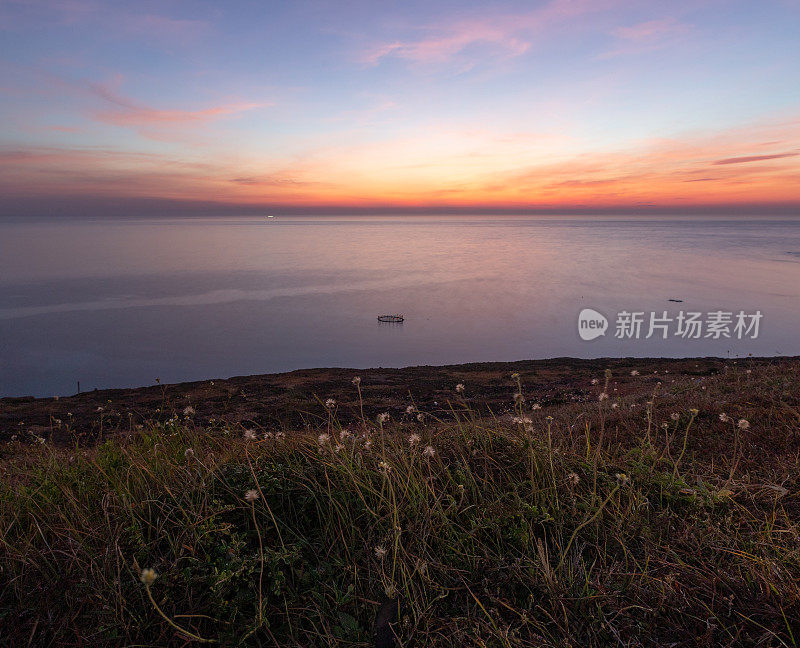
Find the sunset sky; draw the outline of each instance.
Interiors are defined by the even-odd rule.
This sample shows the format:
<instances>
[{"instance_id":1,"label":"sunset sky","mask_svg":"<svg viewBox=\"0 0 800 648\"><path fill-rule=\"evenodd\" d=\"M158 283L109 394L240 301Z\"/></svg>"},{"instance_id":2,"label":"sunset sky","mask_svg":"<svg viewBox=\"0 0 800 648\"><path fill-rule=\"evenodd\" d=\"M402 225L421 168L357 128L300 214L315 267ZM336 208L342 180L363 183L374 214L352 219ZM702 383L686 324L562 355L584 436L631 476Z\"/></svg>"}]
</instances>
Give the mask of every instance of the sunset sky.
<instances>
[{"instance_id":1,"label":"sunset sky","mask_svg":"<svg viewBox=\"0 0 800 648\"><path fill-rule=\"evenodd\" d=\"M522 2L258 2L38 0L0 2L0 215L51 213L144 213L178 209L295 211L394 210L703 209L728 208L798 212L800 197L800 1L675 0L671 1L561 0Z\"/></svg>"}]
</instances>

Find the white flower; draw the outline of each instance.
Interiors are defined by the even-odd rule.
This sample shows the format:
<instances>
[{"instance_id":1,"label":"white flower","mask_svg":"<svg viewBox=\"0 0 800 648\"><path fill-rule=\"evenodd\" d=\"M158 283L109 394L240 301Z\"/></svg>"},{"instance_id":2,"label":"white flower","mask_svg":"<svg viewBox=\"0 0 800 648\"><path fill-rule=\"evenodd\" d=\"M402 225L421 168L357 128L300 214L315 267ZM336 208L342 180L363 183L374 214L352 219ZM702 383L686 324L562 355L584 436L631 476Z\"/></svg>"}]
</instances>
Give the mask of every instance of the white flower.
<instances>
[{"instance_id":1,"label":"white flower","mask_svg":"<svg viewBox=\"0 0 800 648\"><path fill-rule=\"evenodd\" d=\"M737 424L738 428L742 430L746 430L749 429L750 425L749 421L745 419L740 419Z\"/></svg>"},{"instance_id":2,"label":"white flower","mask_svg":"<svg viewBox=\"0 0 800 648\"><path fill-rule=\"evenodd\" d=\"M390 414L387 412L378 415L378 422L380 423L384 423L390 420Z\"/></svg>"},{"instance_id":3,"label":"white flower","mask_svg":"<svg viewBox=\"0 0 800 648\"><path fill-rule=\"evenodd\" d=\"M719 420L725 423L729 422L733 419L724 412L719 414Z\"/></svg>"},{"instance_id":4,"label":"white flower","mask_svg":"<svg viewBox=\"0 0 800 648\"><path fill-rule=\"evenodd\" d=\"M339 434L341 440L342 439L343 440L348 438L352 436L352 434L349 430L345 429L342 429Z\"/></svg>"},{"instance_id":5,"label":"white flower","mask_svg":"<svg viewBox=\"0 0 800 648\"><path fill-rule=\"evenodd\" d=\"M599 384L599 380L596 378L595 378L591 380L591 384L594 385L595 385Z\"/></svg>"},{"instance_id":6,"label":"white flower","mask_svg":"<svg viewBox=\"0 0 800 648\"><path fill-rule=\"evenodd\" d=\"M598 401L602 401L608 398L608 394L605 392L601 392L598 397Z\"/></svg>"},{"instance_id":7,"label":"white flower","mask_svg":"<svg viewBox=\"0 0 800 648\"><path fill-rule=\"evenodd\" d=\"M151 568L146 568L141 571L140 576L141 581L145 586L150 587L154 582L158 576L156 572Z\"/></svg>"},{"instance_id":8,"label":"white flower","mask_svg":"<svg viewBox=\"0 0 800 648\"><path fill-rule=\"evenodd\" d=\"M427 458L431 458L435 455L436 451L435 450L432 446L428 445L424 449L422 454Z\"/></svg>"},{"instance_id":9,"label":"white flower","mask_svg":"<svg viewBox=\"0 0 800 648\"><path fill-rule=\"evenodd\" d=\"M541 410L541 405L538 403L536 403L531 406L532 411L533 410Z\"/></svg>"},{"instance_id":10,"label":"white flower","mask_svg":"<svg viewBox=\"0 0 800 648\"><path fill-rule=\"evenodd\" d=\"M408 407L407 405L406 412L408 414L412 414L416 411L416 407L413 405L409 405Z\"/></svg>"},{"instance_id":11,"label":"white flower","mask_svg":"<svg viewBox=\"0 0 800 648\"><path fill-rule=\"evenodd\" d=\"M184 455L187 460L194 456L195 452L192 448L187 448L184 453Z\"/></svg>"},{"instance_id":12,"label":"white flower","mask_svg":"<svg viewBox=\"0 0 800 648\"><path fill-rule=\"evenodd\" d=\"M361 379L359 376L355 376L352 380L352 384L356 385L356 386L360 385L361 381Z\"/></svg>"},{"instance_id":13,"label":"white flower","mask_svg":"<svg viewBox=\"0 0 800 648\"><path fill-rule=\"evenodd\" d=\"M572 486L576 486L580 482L580 478L577 473L573 472L570 472L567 476L567 480L570 485Z\"/></svg>"},{"instance_id":14,"label":"white flower","mask_svg":"<svg viewBox=\"0 0 800 648\"><path fill-rule=\"evenodd\" d=\"M462 383L460 383L456 385L455 390L457 393L463 394L465 391L465 385Z\"/></svg>"},{"instance_id":15,"label":"white flower","mask_svg":"<svg viewBox=\"0 0 800 648\"><path fill-rule=\"evenodd\" d=\"M250 489L245 492L244 497L245 500L252 503L259 498L259 494L257 490L253 489Z\"/></svg>"},{"instance_id":16,"label":"white flower","mask_svg":"<svg viewBox=\"0 0 800 648\"><path fill-rule=\"evenodd\" d=\"M285 433L281 431L277 431L274 436L276 440L283 440L285 437Z\"/></svg>"},{"instance_id":17,"label":"white flower","mask_svg":"<svg viewBox=\"0 0 800 648\"><path fill-rule=\"evenodd\" d=\"M418 444L420 440L420 436L417 434L411 434L408 438L408 442L410 446L414 446Z\"/></svg>"},{"instance_id":18,"label":"white flower","mask_svg":"<svg viewBox=\"0 0 800 648\"><path fill-rule=\"evenodd\" d=\"M256 440L257 436L255 431L251 429L245 430L244 437L244 438L249 441Z\"/></svg>"},{"instance_id":19,"label":"white flower","mask_svg":"<svg viewBox=\"0 0 800 648\"><path fill-rule=\"evenodd\" d=\"M376 546L374 550L374 552L377 558L382 559L386 556L387 552L387 550L382 546Z\"/></svg>"},{"instance_id":20,"label":"white flower","mask_svg":"<svg viewBox=\"0 0 800 648\"><path fill-rule=\"evenodd\" d=\"M271 432L267 431L265 433L264 431L263 438L265 440L269 440L273 438L273 434Z\"/></svg>"},{"instance_id":21,"label":"white flower","mask_svg":"<svg viewBox=\"0 0 800 648\"><path fill-rule=\"evenodd\" d=\"M195 414L196 413L195 409L191 406L186 406L188 407L184 408L183 413L186 416L191 416Z\"/></svg>"},{"instance_id":22,"label":"white flower","mask_svg":"<svg viewBox=\"0 0 800 648\"><path fill-rule=\"evenodd\" d=\"M637 370L632 370L630 373L631 376L637 376L639 375L639 371Z\"/></svg>"},{"instance_id":23,"label":"white flower","mask_svg":"<svg viewBox=\"0 0 800 648\"><path fill-rule=\"evenodd\" d=\"M617 409L619 405L617 404L619 403L612 403L611 406L612 409Z\"/></svg>"},{"instance_id":24,"label":"white flower","mask_svg":"<svg viewBox=\"0 0 800 648\"><path fill-rule=\"evenodd\" d=\"M317 440L319 445L322 446L326 444L330 441L330 435L326 433L323 433L319 435Z\"/></svg>"},{"instance_id":25,"label":"white flower","mask_svg":"<svg viewBox=\"0 0 800 648\"><path fill-rule=\"evenodd\" d=\"M335 408L336 404L336 400L332 398L328 398L325 403L325 407L329 409L331 409Z\"/></svg>"}]
</instances>

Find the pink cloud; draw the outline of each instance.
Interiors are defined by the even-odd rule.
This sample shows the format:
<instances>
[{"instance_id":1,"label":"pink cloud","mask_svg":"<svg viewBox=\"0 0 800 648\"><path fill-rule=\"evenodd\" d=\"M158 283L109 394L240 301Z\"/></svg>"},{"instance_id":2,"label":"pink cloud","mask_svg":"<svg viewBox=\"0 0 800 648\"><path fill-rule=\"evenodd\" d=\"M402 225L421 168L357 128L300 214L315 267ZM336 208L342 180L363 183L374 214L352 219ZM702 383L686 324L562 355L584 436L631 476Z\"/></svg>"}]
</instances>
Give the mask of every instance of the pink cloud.
<instances>
[{"instance_id":1,"label":"pink cloud","mask_svg":"<svg viewBox=\"0 0 800 648\"><path fill-rule=\"evenodd\" d=\"M622 55L630 55L658 49L666 46L676 39L684 36L691 31L691 26L680 22L673 17L663 19L647 21L624 27L619 27L613 31L613 35L619 42L615 48L601 55L601 58L609 58Z\"/></svg>"},{"instance_id":2,"label":"pink cloud","mask_svg":"<svg viewBox=\"0 0 800 648\"><path fill-rule=\"evenodd\" d=\"M103 110L95 113L95 117L100 121L120 126L141 127L157 125L173 125L206 122L223 116L232 115L272 104L248 102L240 103L231 103L198 110L159 109L141 104L129 98L120 95L104 84L90 84L91 91L113 107L109 110Z\"/></svg>"},{"instance_id":3,"label":"pink cloud","mask_svg":"<svg viewBox=\"0 0 800 648\"><path fill-rule=\"evenodd\" d=\"M363 62L375 65L385 58L394 57L421 63L439 63L448 61L476 46L490 47L502 56L517 57L531 49L535 36L543 34L548 28L581 15L605 9L611 5L616 4L616 0L553 0L534 11L521 14L499 16L481 16L466 20L460 20L422 27L421 30L434 35L414 40L397 40L376 45L363 52L360 58Z\"/></svg>"}]
</instances>

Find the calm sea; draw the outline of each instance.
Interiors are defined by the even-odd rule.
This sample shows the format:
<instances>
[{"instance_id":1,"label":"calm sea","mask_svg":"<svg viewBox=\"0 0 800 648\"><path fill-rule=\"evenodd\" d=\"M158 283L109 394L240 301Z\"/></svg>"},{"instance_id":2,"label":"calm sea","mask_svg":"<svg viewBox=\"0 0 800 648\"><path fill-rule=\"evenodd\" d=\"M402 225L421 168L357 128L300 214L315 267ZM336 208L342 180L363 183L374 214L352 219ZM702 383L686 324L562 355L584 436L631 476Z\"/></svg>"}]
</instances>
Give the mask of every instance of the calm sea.
<instances>
[{"instance_id":1,"label":"calm sea","mask_svg":"<svg viewBox=\"0 0 800 648\"><path fill-rule=\"evenodd\" d=\"M62 220L0 223L0 395L49 395L75 393L79 380L82 390L191 380L326 366L372 367L556 357L800 355L800 220L727 218L493 217L412 216L408 217L319 217ZM719 337L683 338L674 331L680 312L761 312L758 335ZM609 318L607 334L586 342L578 336L578 313L589 307ZM640 339L615 337L619 312L644 312ZM661 316L674 320L647 338L651 313ZM403 313L403 324L379 324L377 314Z\"/></svg>"}]
</instances>

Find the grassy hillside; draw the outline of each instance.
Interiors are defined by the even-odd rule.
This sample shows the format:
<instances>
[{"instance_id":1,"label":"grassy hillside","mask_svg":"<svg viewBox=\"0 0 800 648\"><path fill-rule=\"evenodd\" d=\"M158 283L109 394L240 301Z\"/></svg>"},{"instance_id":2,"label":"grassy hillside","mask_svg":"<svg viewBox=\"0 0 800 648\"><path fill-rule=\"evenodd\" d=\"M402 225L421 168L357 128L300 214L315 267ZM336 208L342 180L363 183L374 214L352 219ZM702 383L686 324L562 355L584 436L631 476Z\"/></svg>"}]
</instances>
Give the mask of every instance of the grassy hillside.
<instances>
[{"instance_id":1,"label":"grassy hillside","mask_svg":"<svg viewBox=\"0 0 800 648\"><path fill-rule=\"evenodd\" d=\"M778 367L738 364L708 378L598 374L581 401L540 405L541 394L509 374L501 385L510 413L492 415L455 383L436 415L409 400L404 415L340 417L338 402L319 400L315 430L196 421L192 406L146 424L136 434L116 434L96 445L56 446L21 433L2 446L0 504L0 641L9 645L72 646L189 645L200 642L255 646L554 646L797 646L800 632L800 366L787 362ZM350 385L352 401L362 406L365 380Z\"/></svg>"}]
</instances>

